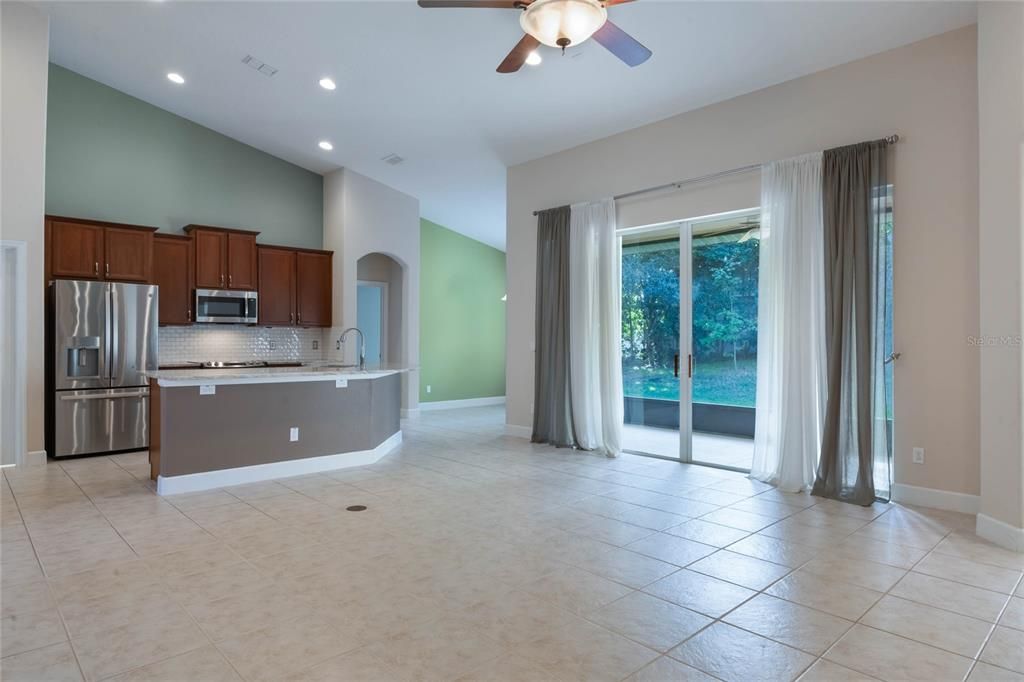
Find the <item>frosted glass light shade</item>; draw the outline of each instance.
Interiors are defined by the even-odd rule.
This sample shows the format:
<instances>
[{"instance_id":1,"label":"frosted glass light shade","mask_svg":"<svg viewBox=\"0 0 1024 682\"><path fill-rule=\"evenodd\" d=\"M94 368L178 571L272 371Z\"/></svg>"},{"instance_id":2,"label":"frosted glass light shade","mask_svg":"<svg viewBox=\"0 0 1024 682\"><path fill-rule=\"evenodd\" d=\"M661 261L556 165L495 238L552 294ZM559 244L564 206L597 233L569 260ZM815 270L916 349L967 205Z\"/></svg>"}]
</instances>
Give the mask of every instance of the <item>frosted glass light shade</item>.
<instances>
[{"instance_id":1,"label":"frosted glass light shade","mask_svg":"<svg viewBox=\"0 0 1024 682\"><path fill-rule=\"evenodd\" d=\"M607 10L596 0L536 0L519 16L522 29L545 45L553 47L562 47L579 44L591 37L607 20Z\"/></svg>"}]
</instances>

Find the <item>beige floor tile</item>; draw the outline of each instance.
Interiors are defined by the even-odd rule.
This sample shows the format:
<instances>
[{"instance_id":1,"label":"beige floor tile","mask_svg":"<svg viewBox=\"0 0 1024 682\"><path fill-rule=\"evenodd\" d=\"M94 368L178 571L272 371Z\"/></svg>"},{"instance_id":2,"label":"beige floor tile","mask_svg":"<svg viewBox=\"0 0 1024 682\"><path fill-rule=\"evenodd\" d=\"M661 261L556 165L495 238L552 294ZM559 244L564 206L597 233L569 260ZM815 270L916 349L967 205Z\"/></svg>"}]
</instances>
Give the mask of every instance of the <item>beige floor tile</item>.
<instances>
[{"instance_id":1,"label":"beige floor tile","mask_svg":"<svg viewBox=\"0 0 1024 682\"><path fill-rule=\"evenodd\" d=\"M1021 576L1021 571L983 564L950 555L931 553L914 567L914 571L1006 594L1011 594Z\"/></svg>"},{"instance_id":2,"label":"beige floor tile","mask_svg":"<svg viewBox=\"0 0 1024 682\"><path fill-rule=\"evenodd\" d=\"M990 622L995 622L1008 599L1007 595L911 571L889 593L895 596Z\"/></svg>"},{"instance_id":3,"label":"beige floor tile","mask_svg":"<svg viewBox=\"0 0 1024 682\"><path fill-rule=\"evenodd\" d=\"M61 601L60 610L70 636L76 638L92 632L111 630L124 626L141 626L155 617L184 616L184 613L176 600L162 589L145 589L143 590L121 591L84 599L71 594Z\"/></svg>"},{"instance_id":4,"label":"beige floor tile","mask_svg":"<svg viewBox=\"0 0 1024 682\"><path fill-rule=\"evenodd\" d=\"M956 530L941 541L935 548L935 552L957 556L979 562L1016 570L1024 570L1024 553L1012 551L995 545L980 538L972 532L966 532L962 530Z\"/></svg>"},{"instance_id":5,"label":"beige floor tile","mask_svg":"<svg viewBox=\"0 0 1024 682\"><path fill-rule=\"evenodd\" d=\"M816 556L819 552L810 546L802 545L759 534L755 534L730 545L727 550L793 568L799 567Z\"/></svg>"},{"instance_id":6,"label":"beige floor tile","mask_svg":"<svg viewBox=\"0 0 1024 682\"><path fill-rule=\"evenodd\" d=\"M666 682L670 680L674 682L714 682L715 679L701 671L686 665L667 656L662 656L627 678L625 682Z\"/></svg>"},{"instance_id":7,"label":"beige floor tile","mask_svg":"<svg viewBox=\"0 0 1024 682\"><path fill-rule=\"evenodd\" d=\"M799 678L799 682L870 682L877 679L831 662L825 659L819 659Z\"/></svg>"},{"instance_id":8,"label":"beige floor tile","mask_svg":"<svg viewBox=\"0 0 1024 682\"><path fill-rule=\"evenodd\" d=\"M856 625L824 655L828 660L877 678L891 680L944 680L963 679L971 665L970 659L863 625Z\"/></svg>"},{"instance_id":9,"label":"beige floor tile","mask_svg":"<svg viewBox=\"0 0 1024 682\"><path fill-rule=\"evenodd\" d=\"M184 575L175 575L164 579L164 583L174 598L187 607L196 606L248 592L270 588L274 582L248 563L236 563L222 566L199 573Z\"/></svg>"},{"instance_id":10,"label":"beige floor tile","mask_svg":"<svg viewBox=\"0 0 1024 682\"><path fill-rule=\"evenodd\" d=\"M600 518L574 529L573 532L599 541L617 546L624 546L653 533L651 529L641 527L611 519Z\"/></svg>"},{"instance_id":11,"label":"beige floor tile","mask_svg":"<svg viewBox=\"0 0 1024 682\"><path fill-rule=\"evenodd\" d=\"M163 660L206 645L208 641L197 626L184 615L176 616L172 614L149 620L142 626L135 625L99 632L93 632L71 640L86 679L90 682Z\"/></svg>"},{"instance_id":12,"label":"beige floor tile","mask_svg":"<svg viewBox=\"0 0 1024 682\"><path fill-rule=\"evenodd\" d=\"M154 573L166 578L193 574L240 563L244 559L226 545L219 542L213 542L147 558L145 562Z\"/></svg>"},{"instance_id":13,"label":"beige floor tile","mask_svg":"<svg viewBox=\"0 0 1024 682\"><path fill-rule=\"evenodd\" d=\"M2 619L0 631L0 654L4 657L21 653L34 649L66 641L67 635L59 614L54 607L43 610L10 616Z\"/></svg>"},{"instance_id":14,"label":"beige floor tile","mask_svg":"<svg viewBox=\"0 0 1024 682\"><path fill-rule=\"evenodd\" d=\"M1020 673L1024 673L1024 631L1016 630L998 625L994 630L980 657L982 661Z\"/></svg>"},{"instance_id":15,"label":"beige floor tile","mask_svg":"<svg viewBox=\"0 0 1024 682\"><path fill-rule=\"evenodd\" d=\"M689 517L660 510L643 507L637 507L619 514L615 518L620 521L652 530L662 530L679 524L689 519Z\"/></svg>"},{"instance_id":16,"label":"beige floor tile","mask_svg":"<svg viewBox=\"0 0 1024 682\"><path fill-rule=\"evenodd\" d=\"M865 613L882 597L883 593L834 580L808 572L801 569L784 578L768 588L766 592L770 595L819 610L849 620L857 620Z\"/></svg>"},{"instance_id":17,"label":"beige floor tile","mask_svg":"<svg viewBox=\"0 0 1024 682\"><path fill-rule=\"evenodd\" d=\"M791 571L789 567L725 550L721 550L690 565L688 569L755 590L762 590Z\"/></svg>"},{"instance_id":18,"label":"beige floor tile","mask_svg":"<svg viewBox=\"0 0 1024 682\"><path fill-rule=\"evenodd\" d=\"M968 678L968 682L1024 682L1024 674L1019 673L978 661Z\"/></svg>"},{"instance_id":19,"label":"beige floor tile","mask_svg":"<svg viewBox=\"0 0 1024 682\"><path fill-rule=\"evenodd\" d=\"M473 623L476 629L488 637L508 647L514 647L550 637L555 632L566 629L580 622L578 618L542 599L521 591L514 591L489 601L481 602L461 611L462 616Z\"/></svg>"},{"instance_id":20,"label":"beige floor tile","mask_svg":"<svg viewBox=\"0 0 1024 682\"><path fill-rule=\"evenodd\" d=\"M1020 630L1024 630L1024 598L1016 597L1011 597L999 621L1000 625Z\"/></svg>"},{"instance_id":21,"label":"beige floor tile","mask_svg":"<svg viewBox=\"0 0 1024 682\"><path fill-rule=\"evenodd\" d=\"M715 618L720 617L757 593L752 590L686 569L681 570L646 587L643 591L684 607Z\"/></svg>"},{"instance_id":22,"label":"beige floor tile","mask_svg":"<svg viewBox=\"0 0 1024 682\"><path fill-rule=\"evenodd\" d=\"M0 600L0 618L5 618L13 616L20 616L35 612L49 610L55 606L47 581L41 579L4 588Z\"/></svg>"},{"instance_id":23,"label":"beige floor tile","mask_svg":"<svg viewBox=\"0 0 1024 682\"><path fill-rule=\"evenodd\" d=\"M361 682L403 682L407 681L395 669L363 647L335 657L293 674L287 678L288 682L340 682L344 681Z\"/></svg>"},{"instance_id":24,"label":"beige floor tile","mask_svg":"<svg viewBox=\"0 0 1024 682\"><path fill-rule=\"evenodd\" d=\"M6 657L0 660L0 677L6 682L79 682L83 679L70 645L66 641L16 655Z\"/></svg>"},{"instance_id":25,"label":"beige floor tile","mask_svg":"<svg viewBox=\"0 0 1024 682\"><path fill-rule=\"evenodd\" d=\"M587 618L635 641L664 653L714 621L703 615L641 592L635 592L589 614Z\"/></svg>"},{"instance_id":26,"label":"beige floor tile","mask_svg":"<svg viewBox=\"0 0 1024 682\"><path fill-rule=\"evenodd\" d=\"M627 549L682 567L711 554L716 551L714 547L683 538L663 533L655 533L627 545Z\"/></svg>"},{"instance_id":27,"label":"beige floor tile","mask_svg":"<svg viewBox=\"0 0 1024 682\"><path fill-rule=\"evenodd\" d=\"M799 523L791 519L786 519L763 529L758 533L782 540L824 549L833 547L849 536L844 532L832 528L820 526L812 526Z\"/></svg>"},{"instance_id":28,"label":"beige floor tile","mask_svg":"<svg viewBox=\"0 0 1024 682\"><path fill-rule=\"evenodd\" d=\"M241 682L242 679L231 665L214 646L206 646L201 648L154 663L111 678L111 682L182 682L186 681L205 682Z\"/></svg>"},{"instance_id":29,"label":"beige floor tile","mask_svg":"<svg viewBox=\"0 0 1024 682\"><path fill-rule=\"evenodd\" d=\"M675 572L680 567L632 551L628 548L613 548L598 557L580 559L575 562L575 566L633 588L638 589Z\"/></svg>"},{"instance_id":30,"label":"beige floor tile","mask_svg":"<svg viewBox=\"0 0 1024 682\"><path fill-rule=\"evenodd\" d=\"M821 576L833 581L840 581L877 591L885 592L890 589L906 574L906 570L869 561L863 561L840 557L828 557L818 558L807 563L801 570Z\"/></svg>"},{"instance_id":31,"label":"beige floor tile","mask_svg":"<svg viewBox=\"0 0 1024 682\"><path fill-rule=\"evenodd\" d=\"M510 653L489 661L478 668L458 678L457 682L561 682L555 675L538 664Z\"/></svg>"},{"instance_id":32,"label":"beige floor tile","mask_svg":"<svg viewBox=\"0 0 1024 682\"><path fill-rule=\"evenodd\" d=\"M523 590L550 603L578 614L585 614L609 603L631 592L630 588L582 570L570 567L563 571L557 571L522 585Z\"/></svg>"},{"instance_id":33,"label":"beige floor tile","mask_svg":"<svg viewBox=\"0 0 1024 682\"><path fill-rule=\"evenodd\" d=\"M860 621L866 625L972 658L977 656L985 640L992 628L992 624L987 622L887 595L882 598Z\"/></svg>"},{"instance_id":34,"label":"beige floor tile","mask_svg":"<svg viewBox=\"0 0 1024 682\"><path fill-rule=\"evenodd\" d=\"M302 616L296 619L281 621L263 629L221 641L216 645L232 665L249 682L273 682L354 649L360 644L357 640L344 636L326 621L314 617Z\"/></svg>"},{"instance_id":35,"label":"beige floor tile","mask_svg":"<svg viewBox=\"0 0 1024 682\"><path fill-rule=\"evenodd\" d=\"M735 509L723 508L702 516L701 520L751 532L756 532L775 523L777 519Z\"/></svg>"},{"instance_id":36,"label":"beige floor tile","mask_svg":"<svg viewBox=\"0 0 1024 682\"><path fill-rule=\"evenodd\" d=\"M813 663L814 657L802 652L724 623L716 623L672 650L669 655L678 660L728 682L747 682L751 680L793 680Z\"/></svg>"},{"instance_id":37,"label":"beige floor tile","mask_svg":"<svg viewBox=\"0 0 1024 682\"><path fill-rule=\"evenodd\" d=\"M51 589L56 599L60 602L72 595L78 598L86 599L120 591L128 591L159 586L159 580L144 562L136 559L131 561L108 565L59 578L50 581Z\"/></svg>"},{"instance_id":38,"label":"beige floor tile","mask_svg":"<svg viewBox=\"0 0 1024 682\"><path fill-rule=\"evenodd\" d=\"M64 549L57 547L45 552L40 552L39 560L48 578L55 578L134 559L136 555L128 544L119 538L111 542L105 542L89 545L85 545Z\"/></svg>"},{"instance_id":39,"label":"beige floor tile","mask_svg":"<svg viewBox=\"0 0 1024 682\"><path fill-rule=\"evenodd\" d=\"M504 654L507 650L502 645L478 632L468 619L448 616L432 623L414 628L406 632L369 645L366 650L396 670L404 679L419 680L453 679L465 674Z\"/></svg>"},{"instance_id":40,"label":"beige floor tile","mask_svg":"<svg viewBox=\"0 0 1024 682\"><path fill-rule=\"evenodd\" d=\"M640 669L659 656L657 652L599 626L580 620L563 629L559 629L548 637L517 647L513 653L538 663L548 669L559 679L569 681L588 681L621 680Z\"/></svg>"},{"instance_id":41,"label":"beige floor tile","mask_svg":"<svg viewBox=\"0 0 1024 682\"><path fill-rule=\"evenodd\" d=\"M728 623L814 655L820 655L852 626L853 622L765 594L760 594L725 616L723 620Z\"/></svg>"},{"instance_id":42,"label":"beige floor tile","mask_svg":"<svg viewBox=\"0 0 1024 682\"><path fill-rule=\"evenodd\" d=\"M749 535L748 531L742 530L708 522L700 519L695 519L663 531L666 533L716 547L723 548Z\"/></svg>"},{"instance_id":43,"label":"beige floor tile","mask_svg":"<svg viewBox=\"0 0 1024 682\"><path fill-rule=\"evenodd\" d=\"M310 614L315 604L311 601L302 597L294 590L276 585L270 589L232 594L214 601L185 605L188 610L209 637L216 642L267 627L277 622Z\"/></svg>"}]
</instances>

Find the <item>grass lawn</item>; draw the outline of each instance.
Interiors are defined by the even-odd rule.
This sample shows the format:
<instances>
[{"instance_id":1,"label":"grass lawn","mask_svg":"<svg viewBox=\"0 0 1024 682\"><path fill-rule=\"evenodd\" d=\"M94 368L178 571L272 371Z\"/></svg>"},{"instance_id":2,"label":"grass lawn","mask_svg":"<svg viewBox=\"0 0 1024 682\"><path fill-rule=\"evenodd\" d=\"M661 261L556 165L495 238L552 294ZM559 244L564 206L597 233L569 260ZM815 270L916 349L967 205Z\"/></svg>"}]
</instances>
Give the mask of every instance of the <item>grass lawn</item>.
<instances>
[{"instance_id":1,"label":"grass lawn","mask_svg":"<svg viewBox=\"0 0 1024 682\"><path fill-rule=\"evenodd\" d=\"M752 358L738 360L736 369L730 359L713 361L697 362L695 368L693 400L700 403L721 404L754 407L756 388L756 360ZM628 362L624 362L623 371L624 394L629 397L653 398L679 401L679 380L673 376L671 368L645 368L628 366Z\"/></svg>"}]
</instances>

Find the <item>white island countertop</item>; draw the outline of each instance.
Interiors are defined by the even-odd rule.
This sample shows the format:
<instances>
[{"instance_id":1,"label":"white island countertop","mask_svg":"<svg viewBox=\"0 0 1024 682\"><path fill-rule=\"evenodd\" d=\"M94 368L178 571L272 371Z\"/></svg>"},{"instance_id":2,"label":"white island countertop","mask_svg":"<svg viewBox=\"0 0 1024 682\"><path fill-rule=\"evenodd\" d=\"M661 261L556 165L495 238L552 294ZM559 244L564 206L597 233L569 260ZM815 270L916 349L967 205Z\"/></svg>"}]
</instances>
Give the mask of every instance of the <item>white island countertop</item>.
<instances>
[{"instance_id":1,"label":"white island countertop","mask_svg":"<svg viewBox=\"0 0 1024 682\"><path fill-rule=\"evenodd\" d=\"M342 367L335 363L311 363L302 366L284 367L274 367L197 369L167 369L146 371L145 375L151 379L155 379L160 387L180 387L218 385L315 382L322 381L349 381L373 379L411 370L413 368L393 366L368 368L364 370L348 367Z\"/></svg>"}]
</instances>

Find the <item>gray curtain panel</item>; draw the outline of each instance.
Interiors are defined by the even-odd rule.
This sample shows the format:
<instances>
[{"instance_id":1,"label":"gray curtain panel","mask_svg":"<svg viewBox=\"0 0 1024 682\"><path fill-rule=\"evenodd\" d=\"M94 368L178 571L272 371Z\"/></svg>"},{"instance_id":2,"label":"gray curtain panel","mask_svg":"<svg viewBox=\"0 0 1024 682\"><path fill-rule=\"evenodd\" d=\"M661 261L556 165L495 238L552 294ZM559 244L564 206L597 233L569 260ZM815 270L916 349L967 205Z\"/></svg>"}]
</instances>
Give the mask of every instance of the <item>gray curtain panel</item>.
<instances>
[{"instance_id":1,"label":"gray curtain panel","mask_svg":"<svg viewBox=\"0 0 1024 682\"><path fill-rule=\"evenodd\" d=\"M878 292L879 253L884 251L885 198L888 185L886 175L886 142L874 141L828 150L823 154L822 183L825 261L824 273L827 375L827 394L822 447L812 494L870 506L876 499L876 464L888 468L888 452L876 429L886 429L884 416L880 423L876 418L883 357L875 328L885 320L878 307L884 304L884 291Z\"/></svg>"},{"instance_id":2,"label":"gray curtain panel","mask_svg":"<svg viewBox=\"0 0 1024 682\"><path fill-rule=\"evenodd\" d=\"M570 208L567 206L543 211L538 214L536 284L536 319L534 421L531 441L539 443L547 443L560 447L576 447L576 440L572 421L570 400L569 289L569 250Z\"/></svg>"}]
</instances>

